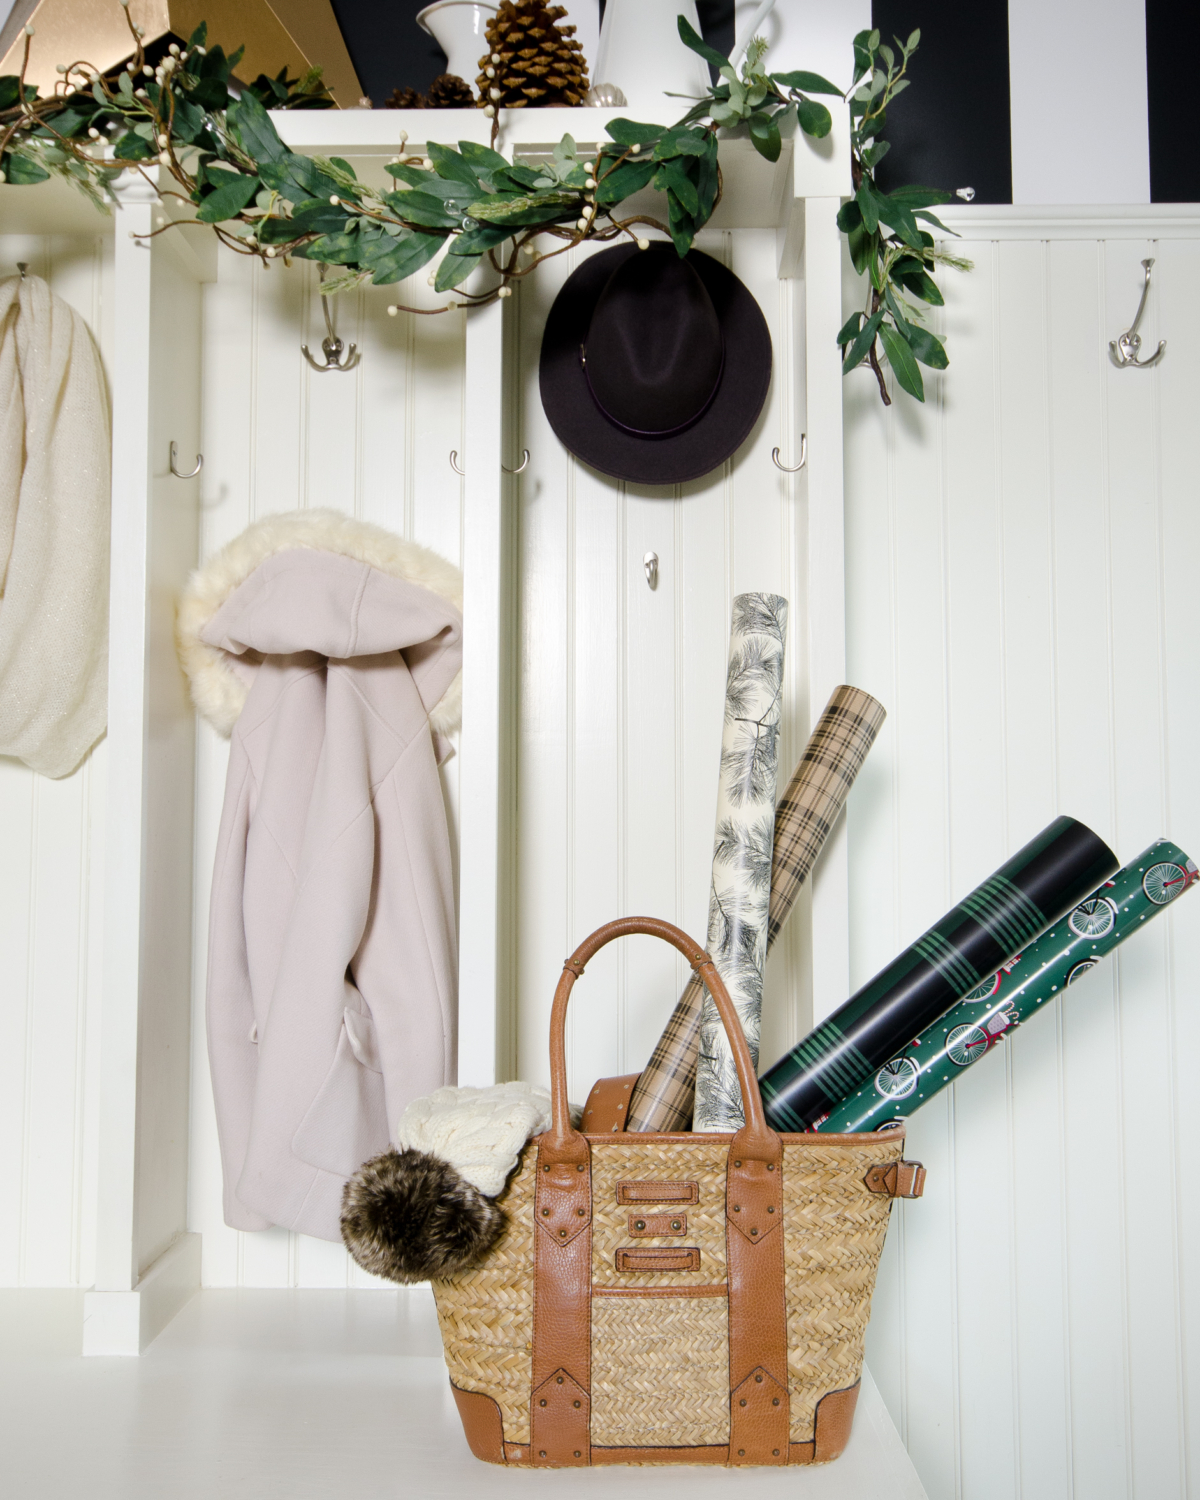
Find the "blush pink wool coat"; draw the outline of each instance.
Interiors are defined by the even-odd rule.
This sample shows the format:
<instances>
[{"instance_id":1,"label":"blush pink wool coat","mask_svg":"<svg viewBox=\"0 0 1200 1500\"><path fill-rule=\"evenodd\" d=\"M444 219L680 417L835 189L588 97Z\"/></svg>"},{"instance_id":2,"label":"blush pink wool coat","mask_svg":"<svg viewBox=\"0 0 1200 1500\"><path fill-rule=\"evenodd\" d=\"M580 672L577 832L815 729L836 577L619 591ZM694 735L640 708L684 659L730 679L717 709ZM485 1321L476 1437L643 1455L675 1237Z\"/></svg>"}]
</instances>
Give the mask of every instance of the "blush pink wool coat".
<instances>
[{"instance_id":1,"label":"blush pink wool coat","mask_svg":"<svg viewBox=\"0 0 1200 1500\"><path fill-rule=\"evenodd\" d=\"M451 849L429 712L456 690L461 658L461 614L451 599L403 576L342 552L286 546L265 556L207 619L193 596L180 611L184 660L201 652L203 670L224 669L248 687L233 732L211 898L207 996L209 1052L223 1167L225 1220L239 1230L281 1226L337 1242L342 1184L362 1162L385 1148L407 1103L455 1079L456 945ZM375 532L337 517L343 542L346 529Z\"/></svg>"}]
</instances>

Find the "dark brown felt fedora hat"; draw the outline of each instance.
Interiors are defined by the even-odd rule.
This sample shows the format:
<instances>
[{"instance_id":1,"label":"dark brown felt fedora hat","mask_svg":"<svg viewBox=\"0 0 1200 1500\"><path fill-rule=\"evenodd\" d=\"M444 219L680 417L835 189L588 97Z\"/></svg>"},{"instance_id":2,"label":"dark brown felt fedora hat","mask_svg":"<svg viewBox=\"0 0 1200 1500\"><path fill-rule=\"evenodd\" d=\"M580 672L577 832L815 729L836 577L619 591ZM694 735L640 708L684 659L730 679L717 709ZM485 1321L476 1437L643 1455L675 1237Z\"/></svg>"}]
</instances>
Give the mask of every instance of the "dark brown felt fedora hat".
<instances>
[{"instance_id":1,"label":"dark brown felt fedora hat","mask_svg":"<svg viewBox=\"0 0 1200 1500\"><path fill-rule=\"evenodd\" d=\"M772 356L770 335L761 310L746 286L720 262L694 249L682 260L668 242L654 242L644 251L627 244L594 254L573 272L557 296L548 317L541 348L540 385L542 403L555 434L573 454L605 475L642 484L670 484L696 479L721 465L749 435L763 407L770 383Z\"/></svg>"}]
</instances>

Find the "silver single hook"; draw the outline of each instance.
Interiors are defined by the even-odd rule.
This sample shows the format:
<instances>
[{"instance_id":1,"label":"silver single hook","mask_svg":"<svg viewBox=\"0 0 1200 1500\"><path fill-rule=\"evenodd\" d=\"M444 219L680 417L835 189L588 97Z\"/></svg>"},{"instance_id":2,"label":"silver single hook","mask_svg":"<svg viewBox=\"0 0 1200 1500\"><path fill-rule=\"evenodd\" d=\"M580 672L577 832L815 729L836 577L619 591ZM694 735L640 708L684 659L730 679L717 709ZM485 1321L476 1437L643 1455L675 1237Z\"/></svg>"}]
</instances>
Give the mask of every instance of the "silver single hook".
<instances>
[{"instance_id":1,"label":"silver single hook","mask_svg":"<svg viewBox=\"0 0 1200 1500\"><path fill-rule=\"evenodd\" d=\"M1109 344L1111 360L1119 367L1151 368L1161 360L1166 348L1166 340L1160 341L1156 353L1144 361L1138 357L1142 341L1138 330L1147 302L1151 280L1151 270L1155 262L1152 257L1142 260L1145 279L1136 315L1129 329Z\"/></svg>"},{"instance_id":2,"label":"silver single hook","mask_svg":"<svg viewBox=\"0 0 1200 1500\"><path fill-rule=\"evenodd\" d=\"M450 464L455 473L461 477L465 477L465 471L459 466L457 450L451 450L450 455Z\"/></svg>"},{"instance_id":3,"label":"silver single hook","mask_svg":"<svg viewBox=\"0 0 1200 1500\"><path fill-rule=\"evenodd\" d=\"M648 585L651 590L655 590L657 585L659 562L658 555L653 551L646 551L643 560L643 565Z\"/></svg>"},{"instance_id":4,"label":"silver single hook","mask_svg":"<svg viewBox=\"0 0 1200 1500\"><path fill-rule=\"evenodd\" d=\"M798 464L791 467L784 465L781 460L780 449L776 446L772 451L772 461L779 470L784 473L796 473L806 465L807 457L807 439L806 434L801 434L800 457Z\"/></svg>"},{"instance_id":5,"label":"silver single hook","mask_svg":"<svg viewBox=\"0 0 1200 1500\"><path fill-rule=\"evenodd\" d=\"M23 281L27 279L28 263L26 262L17 262L17 269L20 275L20 279Z\"/></svg>"},{"instance_id":6,"label":"silver single hook","mask_svg":"<svg viewBox=\"0 0 1200 1500\"><path fill-rule=\"evenodd\" d=\"M526 468L528 464L530 455L528 449L523 449L523 456L521 464L518 467L511 469L501 464L502 471L507 474L512 475L517 475L523 472Z\"/></svg>"},{"instance_id":7,"label":"silver single hook","mask_svg":"<svg viewBox=\"0 0 1200 1500\"><path fill-rule=\"evenodd\" d=\"M169 450L169 463L171 474L180 479L189 479L198 475L203 467L203 455L199 453L197 455L195 468L188 473L183 473L176 467L177 447L176 442L171 440Z\"/></svg>"},{"instance_id":8,"label":"silver single hook","mask_svg":"<svg viewBox=\"0 0 1200 1500\"><path fill-rule=\"evenodd\" d=\"M302 345L302 352L312 368L320 373L351 370L360 362L361 356L355 344L351 343L343 361L344 344L334 330L330 314L328 298L322 291L320 295L327 335L322 341L321 348L325 363L319 363L311 353L307 345ZM321 285L325 280L325 268L322 264L319 274Z\"/></svg>"}]
</instances>

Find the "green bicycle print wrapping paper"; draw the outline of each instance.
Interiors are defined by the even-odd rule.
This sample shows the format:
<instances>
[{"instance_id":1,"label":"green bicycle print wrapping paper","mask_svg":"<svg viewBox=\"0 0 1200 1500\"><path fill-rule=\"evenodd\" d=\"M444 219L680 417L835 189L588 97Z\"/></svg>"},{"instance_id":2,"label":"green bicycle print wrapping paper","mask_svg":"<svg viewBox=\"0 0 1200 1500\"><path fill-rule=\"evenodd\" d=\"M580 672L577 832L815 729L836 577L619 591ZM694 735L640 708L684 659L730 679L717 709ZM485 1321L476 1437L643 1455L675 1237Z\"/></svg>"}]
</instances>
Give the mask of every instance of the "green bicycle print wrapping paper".
<instances>
[{"instance_id":1,"label":"green bicycle print wrapping paper","mask_svg":"<svg viewBox=\"0 0 1200 1500\"><path fill-rule=\"evenodd\" d=\"M1003 1038L1043 1008L1197 881L1197 865L1175 844L1161 838L971 993L884 1065L862 1088L831 1110L814 1128L822 1132L873 1132L897 1117L907 1117L989 1052Z\"/></svg>"}]
</instances>

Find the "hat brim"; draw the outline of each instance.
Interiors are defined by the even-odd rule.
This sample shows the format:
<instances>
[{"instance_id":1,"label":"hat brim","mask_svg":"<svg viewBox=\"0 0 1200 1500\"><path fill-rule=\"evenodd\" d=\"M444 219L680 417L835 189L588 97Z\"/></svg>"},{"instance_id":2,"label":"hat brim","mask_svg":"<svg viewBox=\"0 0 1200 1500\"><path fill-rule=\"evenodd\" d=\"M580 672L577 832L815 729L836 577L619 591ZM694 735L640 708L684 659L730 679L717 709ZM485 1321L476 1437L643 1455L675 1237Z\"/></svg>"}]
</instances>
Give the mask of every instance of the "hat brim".
<instances>
[{"instance_id":1,"label":"hat brim","mask_svg":"<svg viewBox=\"0 0 1200 1500\"><path fill-rule=\"evenodd\" d=\"M595 306L611 275L628 257L641 253L634 245L609 248L590 257L570 275L552 305L543 336L540 361L540 395L550 426L569 451L588 465L618 480L657 485L681 483L709 474L733 454L751 432L765 403L771 379L772 349L767 323L753 295L732 272L712 257L693 249L688 258L708 291L722 329L725 361L716 395L698 420L685 430L666 437L638 436L615 424L601 411L590 391L580 357Z\"/></svg>"}]
</instances>

